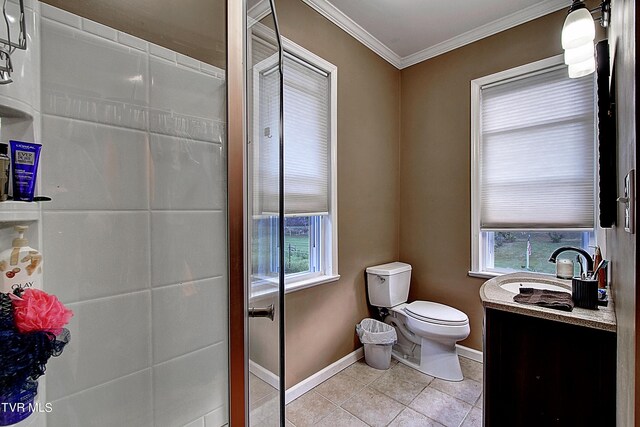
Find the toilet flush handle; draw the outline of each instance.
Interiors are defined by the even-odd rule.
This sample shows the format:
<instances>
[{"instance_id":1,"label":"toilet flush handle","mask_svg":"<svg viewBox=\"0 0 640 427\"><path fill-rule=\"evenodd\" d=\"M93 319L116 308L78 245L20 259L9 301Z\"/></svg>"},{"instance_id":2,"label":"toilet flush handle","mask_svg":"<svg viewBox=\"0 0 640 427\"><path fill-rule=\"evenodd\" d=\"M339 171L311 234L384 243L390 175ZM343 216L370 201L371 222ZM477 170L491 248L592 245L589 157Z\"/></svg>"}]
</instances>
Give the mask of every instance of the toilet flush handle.
<instances>
[{"instance_id":1,"label":"toilet flush handle","mask_svg":"<svg viewBox=\"0 0 640 427\"><path fill-rule=\"evenodd\" d=\"M384 283L386 280L383 276L379 275L377 275L377 278L381 281L379 282Z\"/></svg>"}]
</instances>

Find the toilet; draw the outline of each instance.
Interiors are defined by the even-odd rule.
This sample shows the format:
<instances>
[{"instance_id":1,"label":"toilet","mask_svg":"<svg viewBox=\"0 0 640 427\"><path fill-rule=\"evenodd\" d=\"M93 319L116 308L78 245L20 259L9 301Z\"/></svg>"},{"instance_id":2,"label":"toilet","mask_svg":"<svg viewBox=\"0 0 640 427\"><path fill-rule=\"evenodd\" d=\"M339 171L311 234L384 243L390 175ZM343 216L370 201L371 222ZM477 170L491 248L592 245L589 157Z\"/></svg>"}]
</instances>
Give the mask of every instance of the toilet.
<instances>
[{"instance_id":1,"label":"toilet","mask_svg":"<svg viewBox=\"0 0 640 427\"><path fill-rule=\"evenodd\" d=\"M415 301L407 304L412 266L399 261L366 268L369 301L372 306L378 307L384 317L384 322L394 327L398 336L398 342L393 347L392 356L399 361L431 376L450 381L461 381L463 377L456 349L456 343L468 337L470 331L469 320L466 314L450 306L428 301Z\"/></svg>"}]
</instances>

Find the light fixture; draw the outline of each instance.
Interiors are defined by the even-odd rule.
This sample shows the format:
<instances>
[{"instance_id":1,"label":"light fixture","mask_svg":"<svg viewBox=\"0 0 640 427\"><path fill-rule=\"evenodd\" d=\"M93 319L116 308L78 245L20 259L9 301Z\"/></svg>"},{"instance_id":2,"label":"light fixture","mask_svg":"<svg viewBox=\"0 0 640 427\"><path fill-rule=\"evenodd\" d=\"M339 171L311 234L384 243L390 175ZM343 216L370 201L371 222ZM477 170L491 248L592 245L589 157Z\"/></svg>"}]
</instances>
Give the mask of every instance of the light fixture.
<instances>
[{"instance_id":1,"label":"light fixture","mask_svg":"<svg viewBox=\"0 0 640 427\"><path fill-rule=\"evenodd\" d=\"M595 37L595 26L590 13L583 2L579 0L574 0L569 10L568 15L564 23L562 33L562 45L563 49L577 48L590 42L592 43Z\"/></svg>"},{"instance_id":2,"label":"light fixture","mask_svg":"<svg viewBox=\"0 0 640 427\"><path fill-rule=\"evenodd\" d=\"M569 76L572 78L578 78L593 73L595 69L594 49L595 29L592 13L601 11L600 23L604 28L608 27L610 14L610 0L604 0L599 7L592 10L588 9L582 0L574 0L568 11L568 15L564 23L562 31L562 46L565 51L564 58L565 64L569 65Z\"/></svg>"},{"instance_id":3,"label":"light fixture","mask_svg":"<svg viewBox=\"0 0 640 427\"><path fill-rule=\"evenodd\" d=\"M568 73L570 78L577 78L591 74L595 71L595 57L591 55L591 57L581 62L568 65Z\"/></svg>"},{"instance_id":4,"label":"light fixture","mask_svg":"<svg viewBox=\"0 0 640 427\"><path fill-rule=\"evenodd\" d=\"M566 49L564 55L564 60L565 64L569 65L578 63L586 60L594 56L594 45L592 41L590 41L580 46L573 48Z\"/></svg>"}]
</instances>

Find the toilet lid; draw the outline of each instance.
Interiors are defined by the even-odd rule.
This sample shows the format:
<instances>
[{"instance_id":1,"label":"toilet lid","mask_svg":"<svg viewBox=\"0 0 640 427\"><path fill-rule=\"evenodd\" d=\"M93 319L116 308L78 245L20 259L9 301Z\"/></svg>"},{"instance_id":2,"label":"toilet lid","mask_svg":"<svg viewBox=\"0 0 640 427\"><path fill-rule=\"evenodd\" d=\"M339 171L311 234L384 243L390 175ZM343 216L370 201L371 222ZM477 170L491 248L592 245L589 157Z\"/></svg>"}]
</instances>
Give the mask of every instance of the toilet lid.
<instances>
[{"instance_id":1,"label":"toilet lid","mask_svg":"<svg viewBox=\"0 0 640 427\"><path fill-rule=\"evenodd\" d=\"M409 315L423 321L439 324L450 325L462 325L468 323L468 317L461 311L449 306L433 302L423 301L415 301L405 306L405 312Z\"/></svg>"}]
</instances>

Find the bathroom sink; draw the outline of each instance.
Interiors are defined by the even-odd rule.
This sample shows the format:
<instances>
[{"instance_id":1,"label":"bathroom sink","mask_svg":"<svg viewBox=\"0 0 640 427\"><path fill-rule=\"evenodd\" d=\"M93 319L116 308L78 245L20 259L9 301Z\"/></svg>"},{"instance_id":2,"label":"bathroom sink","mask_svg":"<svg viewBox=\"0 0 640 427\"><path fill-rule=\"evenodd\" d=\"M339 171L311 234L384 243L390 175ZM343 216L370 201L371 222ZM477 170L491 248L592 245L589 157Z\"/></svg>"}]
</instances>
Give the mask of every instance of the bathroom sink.
<instances>
[{"instance_id":1,"label":"bathroom sink","mask_svg":"<svg viewBox=\"0 0 640 427\"><path fill-rule=\"evenodd\" d=\"M566 292L571 294L571 290L561 286L548 283L535 282L527 281L514 281L498 285L505 290L514 293L519 293L519 288L528 288L548 290Z\"/></svg>"}]
</instances>

